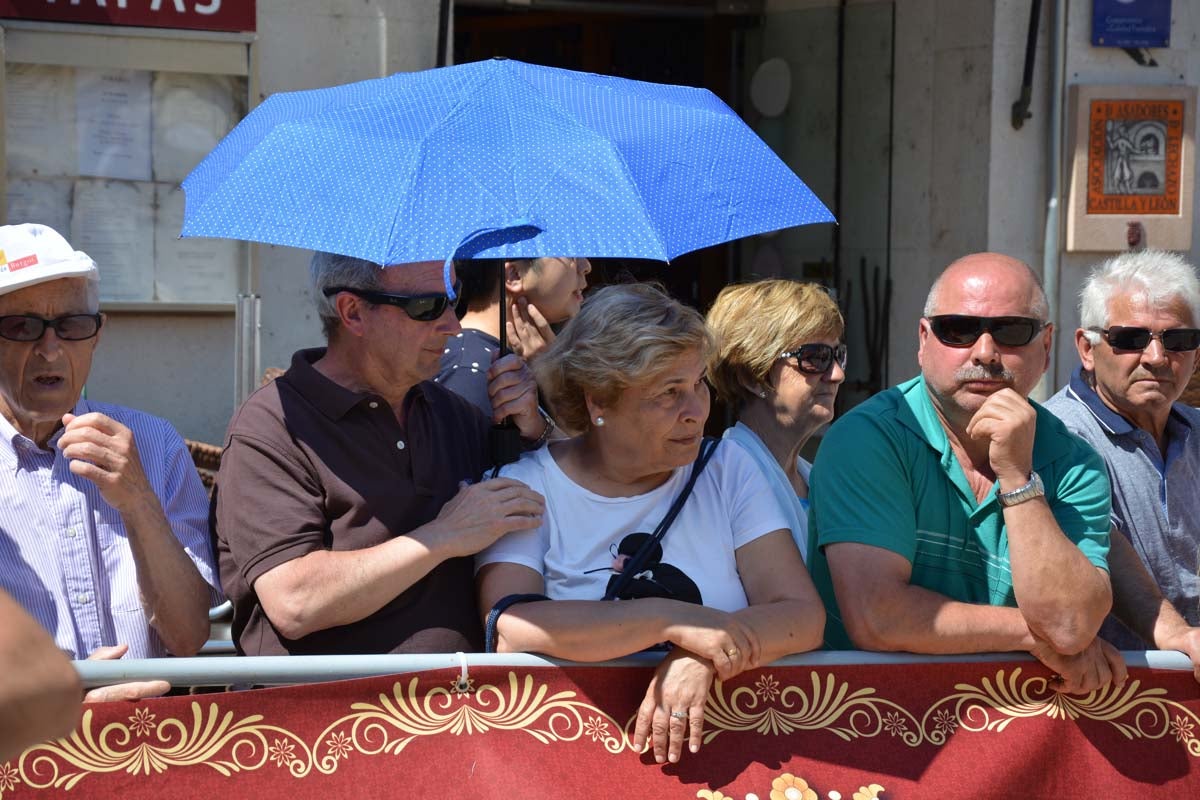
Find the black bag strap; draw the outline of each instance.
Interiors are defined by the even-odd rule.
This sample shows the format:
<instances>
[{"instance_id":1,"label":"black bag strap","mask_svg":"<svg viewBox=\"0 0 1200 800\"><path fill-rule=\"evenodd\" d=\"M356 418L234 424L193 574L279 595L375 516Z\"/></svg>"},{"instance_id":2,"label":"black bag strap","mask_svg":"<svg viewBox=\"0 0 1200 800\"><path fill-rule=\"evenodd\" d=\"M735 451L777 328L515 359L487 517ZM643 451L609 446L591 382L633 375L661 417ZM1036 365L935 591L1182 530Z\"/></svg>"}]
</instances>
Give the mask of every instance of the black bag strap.
<instances>
[{"instance_id":1,"label":"black bag strap","mask_svg":"<svg viewBox=\"0 0 1200 800\"><path fill-rule=\"evenodd\" d=\"M625 564L617 580L611 584L602 600L614 600L628 585L636 574L640 572L654 547L659 544L672 524L690 495L697 480L715 451L720 440L712 437L704 437L699 453L694 463L688 480L651 536Z\"/></svg>"},{"instance_id":2,"label":"black bag strap","mask_svg":"<svg viewBox=\"0 0 1200 800\"><path fill-rule=\"evenodd\" d=\"M499 617L510 607L520 603L550 600L545 594L513 594L507 595L498 600L489 612L485 625L485 653L496 653L497 624Z\"/></svg>"}]
</instances>

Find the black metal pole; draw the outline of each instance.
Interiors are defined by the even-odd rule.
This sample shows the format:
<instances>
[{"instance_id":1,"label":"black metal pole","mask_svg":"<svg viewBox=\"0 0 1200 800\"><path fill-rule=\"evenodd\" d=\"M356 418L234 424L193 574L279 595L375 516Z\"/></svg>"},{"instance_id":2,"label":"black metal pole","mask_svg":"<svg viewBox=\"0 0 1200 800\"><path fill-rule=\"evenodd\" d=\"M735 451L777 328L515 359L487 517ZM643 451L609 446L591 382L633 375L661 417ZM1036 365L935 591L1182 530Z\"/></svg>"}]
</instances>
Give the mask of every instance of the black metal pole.
<instances>
[{"instance_id":1,"label":"black metal pole","mask_svg":"<svg viewBox=\"0 0 1200 800\"><path fill-rule=\"evenodd\" d=\"M449 47L448 38L452 8L452 0L441 0L439 7L438 22L437 45L436 66L441 67L446 66L448 62L448 53Z\"/></svg>"},{"instance_id":2,"label":"black metal pole","mask_svg":"<svg viewBox=\"0 0 1200 800\"><path fill-rule=\"evenodd\" d=\"M1011 123L1014 128L1019 130L1023 125L1025 120L1032 117L1030 110L1032 95L1032 84L1041 12L1041 0L1032 0L1030 10L1021 92L1018 100L1012 104Z\"/></svg>"}]
</instances>

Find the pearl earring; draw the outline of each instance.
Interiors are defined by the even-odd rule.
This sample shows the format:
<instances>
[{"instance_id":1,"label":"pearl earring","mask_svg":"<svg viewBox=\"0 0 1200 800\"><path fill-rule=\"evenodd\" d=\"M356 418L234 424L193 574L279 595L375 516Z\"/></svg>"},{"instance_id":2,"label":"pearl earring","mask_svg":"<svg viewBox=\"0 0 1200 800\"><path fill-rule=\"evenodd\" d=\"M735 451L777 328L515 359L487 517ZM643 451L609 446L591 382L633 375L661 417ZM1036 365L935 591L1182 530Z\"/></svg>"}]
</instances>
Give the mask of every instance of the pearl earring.
<instances>
[{"instance_id":1,"label":"pearl earring","mask_svg":"<svg viewBox=\"0 0 1200 800\"><path fill-rule=\"evenodd\" d=\"M595 425L599 427L600 426L604 426L605 422L603 416L598 416L595 420Z\"/></svg>"}]
</instances>

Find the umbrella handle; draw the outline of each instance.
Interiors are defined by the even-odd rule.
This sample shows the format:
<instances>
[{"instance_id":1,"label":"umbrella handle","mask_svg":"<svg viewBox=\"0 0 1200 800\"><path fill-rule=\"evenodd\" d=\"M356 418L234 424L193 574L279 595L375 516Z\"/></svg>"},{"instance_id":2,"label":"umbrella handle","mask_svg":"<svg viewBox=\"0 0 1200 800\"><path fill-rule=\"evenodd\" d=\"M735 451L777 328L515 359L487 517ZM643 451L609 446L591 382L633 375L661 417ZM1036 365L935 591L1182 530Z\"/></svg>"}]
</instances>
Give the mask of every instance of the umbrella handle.
<instances>
[{"instance_id":1,"label":"umbrella handle","mask_svg":"<svg viewBox=\"0 0 1200 800\"><path fill-rule=\"evenodd\" d=\"M523 451L523 446L520 429L507 416L501 423L493 424L489 430L488 439L489 455L494 466L490 477L496 477L501 467L507 464L517 461Z\"/></svg>"}]
</instances>

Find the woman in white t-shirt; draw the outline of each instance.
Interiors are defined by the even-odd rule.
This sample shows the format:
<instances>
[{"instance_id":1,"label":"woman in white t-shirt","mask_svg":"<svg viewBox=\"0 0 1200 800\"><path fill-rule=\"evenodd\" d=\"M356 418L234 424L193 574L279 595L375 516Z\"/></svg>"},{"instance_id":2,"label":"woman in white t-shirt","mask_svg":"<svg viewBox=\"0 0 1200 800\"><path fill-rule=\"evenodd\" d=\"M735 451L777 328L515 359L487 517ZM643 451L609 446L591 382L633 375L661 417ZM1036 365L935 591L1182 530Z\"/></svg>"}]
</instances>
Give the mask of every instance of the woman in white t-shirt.
<instances>
[{"instance_id":1,"label":"woman in white t-shirt","mask_svg":"<svg viewBox=\"0 0 1200 800\"><path fill-rule=\"evenodd\" d=\"M495 621L497 651L533 652L580 661L608 661L668 641L673 647L657 669L638 713L634 741L635 750L651 738L657 762L677 761L685 739L694 753L700 746L705 702L714 674L723 679L821 644L825 615L782 510L758 467L743 450L724 444L718 447L662 542L615 603L601 600L626 563L661 521L687 481L701 444L710 401L704 366L714 343L700 315L649 285L604 287L593 295L534 366L542 390L565 428L582 433L527 455L501 473L522 480L547 499L540 527L507 535L477 557L481 610L485 616L508 595L544 594L552 600L511 604Z\"/></svg>"},{"instance_id":2,"label":"woman in white t-shirt","mask_svg":"<svg viewBox=\"0 0 1200 800\"><path fill-rule=\"evenodd\" d=\"M782 279L772 279L729 286L720 292L706 319L719 344L709 360L709 378L718 393L736 412L738 423L724 432L724 443L744 450L759 466L788 515L789 526L802 557L808 556L808 482L811 465L799 453L815 431L832 420L837 392L845 378L846 346L840 341L844 331L843 318L835 302L821 285Z\"/></svg>"}]
</instances>

